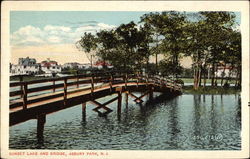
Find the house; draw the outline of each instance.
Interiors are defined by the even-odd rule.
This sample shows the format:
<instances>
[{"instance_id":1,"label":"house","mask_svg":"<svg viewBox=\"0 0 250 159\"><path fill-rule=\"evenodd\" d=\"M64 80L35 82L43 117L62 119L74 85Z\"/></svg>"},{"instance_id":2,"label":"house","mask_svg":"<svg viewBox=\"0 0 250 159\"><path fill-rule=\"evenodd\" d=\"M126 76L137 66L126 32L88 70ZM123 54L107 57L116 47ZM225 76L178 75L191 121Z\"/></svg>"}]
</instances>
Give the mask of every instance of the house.
<instances>
[{"instance_id":1,"label":"house","mask_svg":"<svg viewBox=\"0 0 250 159\"><path fill-rule=\"evenodd\" d=\"M89 63L82 63L84 64L79 64L78 68L79 67L81 69L87 69L91 68L91 64Z\"/></svg>"},{"instance_id":2,"label":"house","mask_svg":"<svg viewBox=\"0 0 250 159\"><path fill-rule=\"evenodd\" d=\"M236 77L235 68L231 67L233 66L227 65L225 66L221 65L217 67L217 71L215 73L217 77L230 77L228 76L232 77Z\"/></svg>"},{"instance_id":3,"label":"house","mask_svg":"<svg viewBox=\"0 0 250 159\"><path fill-rule=\"evenodd\" d=\"M25 58L19 58L18 63L18 65L27 65L25 66L29 65L28 66L36 64L36 59L27 57Z\"/></svg>"},{"instance_id":4,"label":"house","mask_svg":"<svg viewBox=\"0 0 250 159\"><path fill-rule=\"evenodd\" d=\"M46 74L48 74L52 75L52 73L58 73L62 71L62 69L61 65L57 65L59 64L55 61L49 59L51 58L49 58L46 60L41 62L41 70Z\"/></svg>"},{"instance_id":5,"label":"house","mask_svg":"<svg viewBox=\"0 0 250 159\"><path fill-rule=\"evenodd\" d=\"M111 68L114 67L110 64L104 61L98 61L92 66L95 68L101 69L102 68L106 66L107 68Z\"/></svg>"},{"instance_id":6,"label":"house","mask_svg":"<svg viewBox=\"0 0 250 159\"><path fill-rule=\"evenodd\" d=\"M40 72L40 65L38 64L34 64L36 65L13 65L12 64L11 69L10 71L11 75L30 75L39 74Z\"/></svg>"},{"instance_id":7,"label":"house","mask_svg":"<svg viewBox=\"0 0 250 159\"><path fill-rule=\"evenodd\" d=\"M27 57L25 58L19 58L18 63L17 65L11 64L10 65L10 73L12 76L15 75L31 75L38 74L42 71L40 71L40 66L41 68L40 64L36 63L36 59Z\"/></svg>"},{"instance_id":8,"label":"house","mask_svg":"<svg viewBox=\"0 0 250 159\"><path fill-rule=\"evenodd\" d=\"M76 62L72 62L70 63L66 63L62 65L63 70L64 69L66 68L70 68L73 69L71 68L78 69L87 69L91 67L92 66L88 63L82 64Z\"/></svg>"},{"instance_id":9,"label":"house","mask_svg":"<svg viewBox=\"0 0 250 159\"><path fill-rule=\"evenodd\" d=\"M62 65L62 68L73 68L77 69L78 68L80 64L76 62L71 62L73 63L66 63Z\"/></svg>"}]
</instances>

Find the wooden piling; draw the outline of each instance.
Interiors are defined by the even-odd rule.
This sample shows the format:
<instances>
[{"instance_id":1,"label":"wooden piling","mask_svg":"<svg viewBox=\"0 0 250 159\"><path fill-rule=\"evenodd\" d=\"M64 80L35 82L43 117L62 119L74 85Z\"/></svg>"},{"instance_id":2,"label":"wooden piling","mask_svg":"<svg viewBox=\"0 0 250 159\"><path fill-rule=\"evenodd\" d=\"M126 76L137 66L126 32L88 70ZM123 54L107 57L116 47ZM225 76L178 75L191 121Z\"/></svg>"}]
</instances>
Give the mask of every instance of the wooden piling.
<instances>
[{"instance_id":1,"label":"wooden piling","mask_svg":"<svg viewBox=\"0 0 250 159\"><path fill-rule=\"evenodd\" d=\"M126 92L125 95L126 99L125 97L126 104L126 108L128 108L128 92Z\"/></svg>"},{"instance_id":2,"label":"wooden piling","mask_svg":"<svg viewBox=\"0 0 250 159\"><path fill-rule=\"evenodd\" d=\"M37 138L38 140L42 140L43 138L44 127L46 120L46 115L45 114L41 114L37 116Z\"/></svg>"},{"instance_id":3,"label":"wooden piling","mask_svg":"<svg viewBox=\"0 0 250 159\"><path fill-rule=\"evenodd\" d=\"M82 117L83 121L86 121L86 103L82 103Z\"/></svg>"},{"instance_id":4,"label":"wooden piling","mask_svg":"<svg viewBox=\"0 0 250 159\"><path fill-rule=\"evenodd\" d=\"M149 100L152 100L153 98L153 87L150 87L149 96Z\"/></svg>"},{"instance_id":5,"label":"wooden piling","mask_svg":"<svg viewBox=\"0 0 250 159\"><path fill-rule=\"evenodd\" d=\"M117 111L118 119L119 121L121 117L121 113L122 99L122 93L120 92L118 92L118 100Z\"/></svg>"}]
</instances>

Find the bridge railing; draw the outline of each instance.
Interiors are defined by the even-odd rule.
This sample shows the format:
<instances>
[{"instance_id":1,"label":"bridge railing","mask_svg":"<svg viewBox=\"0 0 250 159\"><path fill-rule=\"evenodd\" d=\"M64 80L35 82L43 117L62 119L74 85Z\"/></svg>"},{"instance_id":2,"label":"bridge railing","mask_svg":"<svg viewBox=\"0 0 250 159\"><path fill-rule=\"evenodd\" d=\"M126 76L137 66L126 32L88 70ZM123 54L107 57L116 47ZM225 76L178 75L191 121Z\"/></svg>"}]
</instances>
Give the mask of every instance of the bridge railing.
<instances>
[{"instance_id":1,"label":"bridge railing","mask_svg":"<svg viewBox=\"0 0 250 159\"><path fill-rule=\"evenodd\" d=\"M77 91L90 90L92 94L95 90L95 89L99 88L103 86L109 86L111 89L113 85L121 83L125 83L125 87L129 83L135 82L138 86L139 83L153 83L162 87L167 87L176 90L181 91L181 85L177 84L173 80L160 78L136 73L131 74L122 72L105 72L107 73L86 74L70 76L53 78L37 80L29 81L16 82L10 83L10 88L13 89L9 94L12 99L10 101L10 108L23 107L23 109L27 109L27 105L45 100L64 97L62 98L66 100L68 95ZM45 95L38 98L34 97L39 95Z\"/></svg>"}]
</instances>

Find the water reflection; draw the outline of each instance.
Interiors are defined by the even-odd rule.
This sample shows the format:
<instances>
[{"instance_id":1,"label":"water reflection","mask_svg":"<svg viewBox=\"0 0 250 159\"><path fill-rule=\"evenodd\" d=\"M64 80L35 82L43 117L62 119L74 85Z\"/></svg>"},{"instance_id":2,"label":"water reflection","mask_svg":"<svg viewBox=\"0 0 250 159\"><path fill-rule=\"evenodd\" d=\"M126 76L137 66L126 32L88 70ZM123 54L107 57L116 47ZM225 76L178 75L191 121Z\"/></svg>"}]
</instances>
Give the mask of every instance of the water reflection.
<instances>
[{"instance_id":1,"label":"water reflection","mask_svg":"<svg viewBox=\"0 0 250 159\"><path fill-rule=\"evenodd\" d=\"M86 117L82 114L81 105L52 114L47 116L47 120L45 125L44 138L43 142L36 142L36 120L26 122L10 128L10 148L15 149L104 149L119 150L123 149L128 150L196 150L200 149L205 150L237 150L241 149L241 140L240 136L241 126L241 119L240 112L241 110L240 95L193 95L187 94L171 99L164 95L156 97L153 101L140 104L136 104L130 97L126 103L126 95L123 93L121 120L117 120L117 102L111 103L108 107L114 110L106 117L99 117L96 112L92 111L93 105L88 103L86 109ZM102 104L107 100L114 98L114 96L110 96L99 100ZM147 101L147 95L142 100ZM142 94L136 94L138 97Z\"/></svg>"}]
</instances>

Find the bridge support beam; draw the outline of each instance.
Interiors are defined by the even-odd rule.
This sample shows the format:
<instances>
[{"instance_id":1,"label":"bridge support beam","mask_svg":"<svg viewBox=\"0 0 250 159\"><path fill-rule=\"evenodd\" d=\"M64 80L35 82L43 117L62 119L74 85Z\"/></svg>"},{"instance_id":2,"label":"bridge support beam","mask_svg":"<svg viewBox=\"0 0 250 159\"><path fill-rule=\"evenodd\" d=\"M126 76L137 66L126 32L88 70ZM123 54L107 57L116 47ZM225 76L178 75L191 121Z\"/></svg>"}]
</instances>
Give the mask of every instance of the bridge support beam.
<instances>
[{"instance_id":1,"label":"bridge support beam","mask_svg":"<svg viewBox=\"0 0 250 159\"><path fill-rule=\"evenodd\" d=\"M136 98L133 100L138 104L143 103L141 102L145 102L142 100L143 97L149 94L151 94L151 91L146 91L145 93L138 97L136 96L132 93L128 93L128 96L129 94L132 98Z\"/></svg>"},{"instance_id":2,"label":"bridge support beam","mask_svg":"<svg viewBox=\"0 0 250 159\"><path fill-rule=\"evenodd\" d=\"M94 100L91 101L91 103L92 103L97 106L97 107L92 110L95 111L97 112L99 116L105 116L111 112L114 111L109 108L105 106L113 102L119 98L117 97L114 98L108 101L103 104L100 103ZM100 112L99 109L101 109L101 108L105 110L107 111L105 112Z\"/></svg>"},{"instance_id":3,"label":"bridge support beam","mask_svg":"<svg viewBox=\"0 0 250 159\"><path fill-rule=\"evenodd\" d=\"M43 135L44 127L46 120L46 115L45 114L41 114L37 116L37 137L38 141L43 141Z\"/></svg>"}]
</instances>

